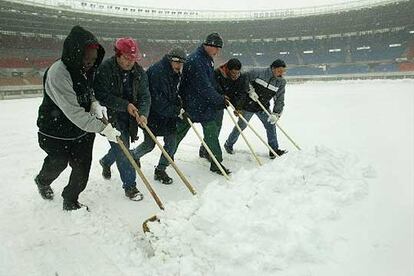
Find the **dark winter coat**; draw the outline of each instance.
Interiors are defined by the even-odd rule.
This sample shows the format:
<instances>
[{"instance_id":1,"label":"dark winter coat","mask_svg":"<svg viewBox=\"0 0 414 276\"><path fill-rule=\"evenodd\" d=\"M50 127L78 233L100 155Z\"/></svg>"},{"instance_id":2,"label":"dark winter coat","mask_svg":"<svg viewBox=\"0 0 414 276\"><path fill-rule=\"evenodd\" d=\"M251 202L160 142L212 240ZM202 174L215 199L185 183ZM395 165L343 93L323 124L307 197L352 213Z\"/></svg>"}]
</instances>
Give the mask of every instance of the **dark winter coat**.
<instances>
[{"instance_id":1,"label":"dark winter coat","mask_svg":"<svg viewBox=\"0 0 414 276\"><path fill-rule=\"evenodd\" d=\"M224 96L219 93L216 88L216 84L214 74L214 65L213 60L204 49L203 44L195 50L196 51L189 55L183 69L183 75L179 91L185 110L194 122L206 122L214 120L218 110L225 109L224 100Z\"/></svg>"},{"instance_id":2,"label":"dark winter coat","mask_svg":"<svg viewBox=\"0 0 414 276\"><path fill-rule=\"evenodd\" d=\"M164 136L176 132L176 122L181 106L178 94L178 87L180 80L180 74L175 73L167 56L164 56L160 61L150 66L147 72L151 97L151 104L150 113L148 119L148 127L158 136Z\"/></svg>"},{"instance_id":3,"label":"dark winter coat","mask_svg":"<svg viewBox=\"0 0 414 276\"><path fill-rule=\"evenodd\" d=\"M284 100L286 81L283 77L274 77L272 71L270 67L262 69L254 69L247 72L247 80L253 88L256 93L258 94L260 102L264 105L267 110L270 106L270 101L273 97L274 103L273 112L281 114L283 110L284 104ZM262 111L261 107L254 101L249 97L243 109L247 111L254 112Z\"/></svg>"},{"instance_id":4,"label":"dark winter coat","mask_svg":"<svg viewBox=\"0 0 414 276\"><path fill-rule=\"evenodd\" d=\"M136 63L135 64L131 71L132 75L132 100L125 99L121 77L122 70L117 63L115 55L105 61L98 69L94 86L96 98L100 103L108 108L108 118L110 123L116 128L124 129L127 128L129 132L132 141L137 140L138 125L135 118L128 114L127 107L130 102L136 106L140 115L148 116L151 103L151 99L148 86L148 79L146 74L142 67ZM128 122L123 122L126 117Z\"/></svg>"},{"instance_id":5,"label":"dark winter coat","mask_svg":"<svg viewBox=\"0 0 414 276\"><path fill-rule=\"evenodd\" d=\"M220 87L221 93L229 97L230 101L237 110L241 110L247 99L248 95L249 86L247 82L246 75L242 73L239 78L233 81L228 75L229 71L227 67L227 63L221 66L214 71L217 84Z\"/></svg>"},{"instance_id":6,"label":"dark winter coat","mask_svg":"<svg viewBox=\"0 0 414 276\"><path fill-rule=\"evenodd\" d=\"M43 95L43 100L39 108L37 123L40 133L55 138L74 139L86 134L86 132L101 132L103 124L88 114L93 96L92 84L96 69L102 61L105 52L93 34L79 26L74 26L65 40L61 59L55 62L46 72L43 79L44 90ZM100 45L97 50L98 54L97 59L93 67L85 75L82 71L85 47L92 44Z\"/></svg>"}]
</instances>

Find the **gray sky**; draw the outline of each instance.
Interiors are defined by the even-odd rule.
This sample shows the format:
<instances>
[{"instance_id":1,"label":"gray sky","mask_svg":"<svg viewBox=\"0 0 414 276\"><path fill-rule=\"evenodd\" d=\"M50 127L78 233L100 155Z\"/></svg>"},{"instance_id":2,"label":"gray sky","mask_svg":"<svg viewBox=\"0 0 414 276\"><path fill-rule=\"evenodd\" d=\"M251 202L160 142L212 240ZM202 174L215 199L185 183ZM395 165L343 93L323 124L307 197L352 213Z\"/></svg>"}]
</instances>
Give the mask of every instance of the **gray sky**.
<instances>
[{"instance_id":1,"label":"gray sky","mask_svg":"<svg viewBox=\"0 0 414 276\"><path fill-rule=\"evenodd\" d=\"M220 10L261 10L272 9L270 10L289 8L305 7L334 4L349 2L357 2L359 1L341 0L317 0L313 1L307 0L242 0L235 1L225 0L206 0L202 1L188 0L141 0L137 1L125 0L96 0L94 1L106 3L111 2L120 4L147 7L161 8L184 9ZM379 2L379 0L372 0L371 3Z\"/></svg>"}]
</instances>

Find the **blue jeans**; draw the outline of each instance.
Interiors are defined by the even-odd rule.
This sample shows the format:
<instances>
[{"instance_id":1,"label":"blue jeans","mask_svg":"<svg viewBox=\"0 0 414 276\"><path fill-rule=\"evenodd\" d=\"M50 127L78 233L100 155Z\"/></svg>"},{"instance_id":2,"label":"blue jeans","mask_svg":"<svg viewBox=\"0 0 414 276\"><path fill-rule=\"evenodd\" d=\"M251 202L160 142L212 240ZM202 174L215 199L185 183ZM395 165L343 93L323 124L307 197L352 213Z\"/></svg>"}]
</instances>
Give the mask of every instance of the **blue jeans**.
<instances>
[{"instance_id":1,"label":"blue jeans","mask_svg":"<svg viewBox=\"0 0 414 276\"><path fill-rule=\"evenodd\" d=\"M276 129L275 125L271 124L267 121L268 117L268 116L264 111L254 112L243 111L243 117L247 120L245 121L250 121L250 120L254 114L260 119L262 123L265 128L269 145L275 150L279 148L277 138ZM228 147L232 148L235 143L236 143L240 133L236 127L235 126L227 139L226 144ZM243 130L247 127L247 124L245 123L239 118L237 125Z\"/></svg>"},{"instance_id":2,"label":"blue jeans","mask_svg":"<svg viewBox=\"0 0 414 276\"><path fill-rule=\"evenodd\" d=\"M155 143L149 135L145 132L144 135L144 140L139 146L135 148L132 152L134 159L139 159L146 154L152 151L155 146ZM164 137L164 147L165 151L169 154L172 159L174 160L174 152L176 145L176 133L173 133L162 137ZM157 169L161 170L165 170L166 168L169 164L168 160L165 158L163 154L161 154L157 168Z\"/></svg>"},{"instance_id":3,"label":"blue jeans","mask_svg":"<svg viewBox=\"0 0 414 276\"><path fill-rule=\"evenodd\" d=\"M110 148L105 156L101 158L101 162L107 166L111 166L115 163L116 159L115 151L111 146Z\"/></svg>"},{"instance_id":4,"label":"blue jeans","mask_svg":"<svg viewBox=\"0 0 414 276\"><path fill-rule=\"evenodd\" d=\"M135 170L125 155L121 148L117 143L109 142L111 147L107 154L101 159L102 163L110 167L115 161L123 184L123 189L129 189L136 186L136 174ZM121 138L126 148L129 148L129 134L127 130L121 130Z\"/></svg>"}]
</instances>

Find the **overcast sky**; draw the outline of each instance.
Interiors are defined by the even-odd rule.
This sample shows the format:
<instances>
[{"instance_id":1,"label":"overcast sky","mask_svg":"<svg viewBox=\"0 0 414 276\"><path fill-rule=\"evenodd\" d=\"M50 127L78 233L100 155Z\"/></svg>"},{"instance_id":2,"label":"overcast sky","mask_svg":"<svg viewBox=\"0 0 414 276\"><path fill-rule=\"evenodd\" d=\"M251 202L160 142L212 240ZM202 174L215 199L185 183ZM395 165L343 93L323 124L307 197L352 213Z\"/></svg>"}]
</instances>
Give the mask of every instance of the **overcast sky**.
<instances>
[{"instance_id":1,"label":"overcast sky","mask_svg":"<svg viewBox=\"0 0 414 276\"><path fill-rule=\"evenodd\" d=\"M141 0L137 1L125 0L91 0L93 1L106 3L111 2L120 4L146 7L180 9L192 9L215 10L264 10L268 9L273 10L278 9L291 8L315 6L351 2L358 2L360 1L340 0L317 0L313 1L307 0L239 0L235 1L225 0L206 0L202 1L188 0L178 0L174 1L170 0ZM381 1L379 0L373 0L370 2L375 3Z\"/></svg>"}]
</instances>

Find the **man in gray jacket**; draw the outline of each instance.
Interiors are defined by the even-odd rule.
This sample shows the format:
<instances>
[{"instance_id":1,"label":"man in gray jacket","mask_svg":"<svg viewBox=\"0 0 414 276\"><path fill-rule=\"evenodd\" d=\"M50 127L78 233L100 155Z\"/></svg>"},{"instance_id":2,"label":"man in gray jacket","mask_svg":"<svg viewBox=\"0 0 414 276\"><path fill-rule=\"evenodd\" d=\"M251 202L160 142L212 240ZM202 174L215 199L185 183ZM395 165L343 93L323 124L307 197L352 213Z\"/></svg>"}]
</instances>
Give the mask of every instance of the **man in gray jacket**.
<instances>
[{"instance_id":1,"label":"man in gray jacket","mask_svg":"<svg viewBox=\"0 0 414 276\"><path fill-rule=\"evenodd\" d=\"M102 133L111 141L116 142L116 137L121 134L110 125L106 125L100 121L105 110L94 98L92 87L94 73L97 67L101 62L105 53L103 48L92 34L79 26L74 26L65 40L61 59L52 64L45 73L43 80L44 89L43 94L43 100L39 108L37 123L39 128L38 135L38 141L40 146L47 154L42 167L35 179L39 192L44 199L52 200L54 195L50 185L69 164L72 169L68 185L64 189L62 193L64 210L75 210L83 207L78 201L79 194L85 189L88 180L92 157L92 151L95 133Z\"/></svg>"},{"instance_id":2,"label":"man in gray jacket","mask_svg":"<svg viewBox=\"0 0 414 276\"><path fill-rule=\"evenodd\" d=\"M282 113L284 105L284 98L286 81L283 77L286 69L286 65L284 61L277 58L271 65L270 67L263 69L251 70L246 73L248 82L253 87L249 92L249 97L243 106L242 110L242 114L248 122L254 114L260 119L266 130L268 143L279 156L285 154L287 151L279 149L277 138L275 125ZM234 127L224 145L225 150L230 154L234 154L233 147L239 137L240 133L236 127ZM270 112L270 101L273 97L274 103L273 109L270 118L257 102L259 101ZM241 129L245 129L247 126L240 118L238 124ZM272 160L276 157L272 152L269 152L269 156Z\"/></svg>"}]
</instances>

